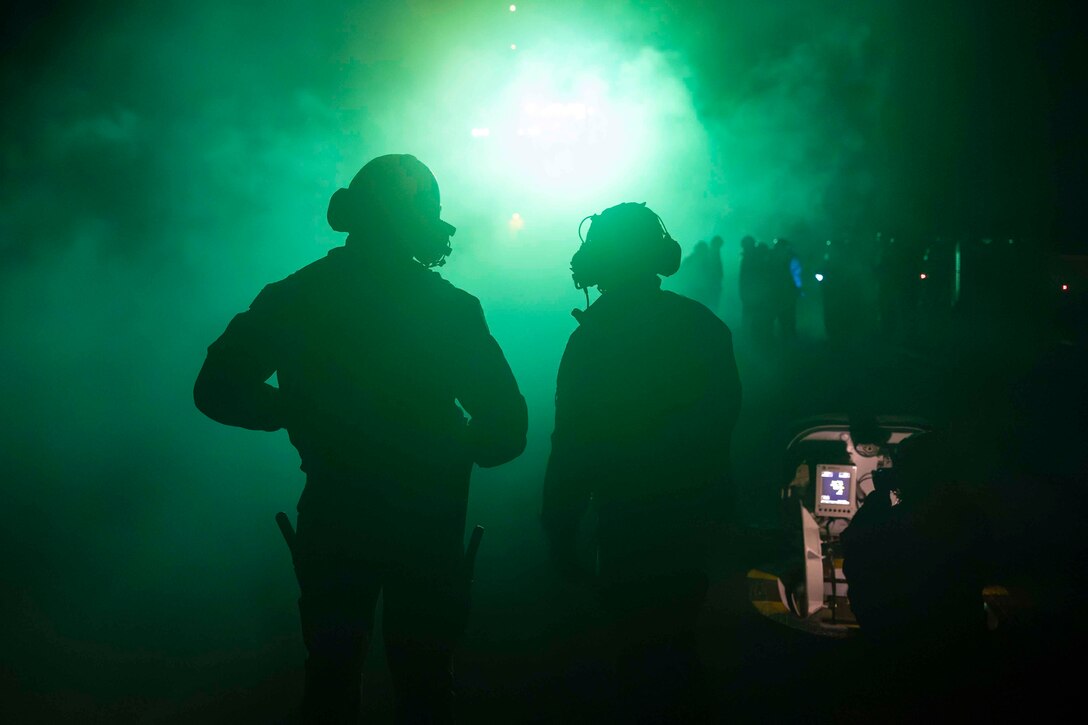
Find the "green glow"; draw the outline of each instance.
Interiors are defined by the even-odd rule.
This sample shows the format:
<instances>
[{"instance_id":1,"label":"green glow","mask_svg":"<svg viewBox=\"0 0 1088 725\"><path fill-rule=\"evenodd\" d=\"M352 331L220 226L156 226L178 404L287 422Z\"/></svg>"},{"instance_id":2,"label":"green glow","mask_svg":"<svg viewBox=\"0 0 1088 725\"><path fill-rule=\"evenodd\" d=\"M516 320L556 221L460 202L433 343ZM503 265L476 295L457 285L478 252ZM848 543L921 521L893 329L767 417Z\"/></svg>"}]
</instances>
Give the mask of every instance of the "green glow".
<instances>
[{"instance_id":1,"label":"green glow","mask_svg":"<svg viewBox=\"0 0 1088 725\"><path fill-rule=\"evenodd\" d=\"M690 217L690 194L662 168L684 168L688 178L705 186L709 171L706 136L694 113L690 97L662 55L646 49L632 50L575 37L534 43L531 50L499 59L489 73L472 73L475 59L461 56L444 65L450 70L438 83L446 92L446 118L468 117L474 130L470 135L456 137L428 156L437 168L451 203L455 195L461 211L491 219L487 226L472 230L483 245L517 243L526 257L521 262L533 264L561 269L578 243L573 230L581 217L624 199L646 200L676 222L678 235L712 223L714 211L708 207L694 219ZM515 208L521 215L517 225L508 221ZM450 157L471 162L466 165L449 164ZM472 209L479 200L487 202L484 208Z\"/></svg>"},{"instance_id":2,"label":"green glow","mask_svg":"<svg viewBox=\"0 0 1088 725\"><path fill-rule=\"evenodd\" d=\"M391 93L376 104L372 88L361 83L344 102L350 107L365 107L374 115L380 144L371 136L360 136L358 148L344 149L345 158L363 159L378 153L409 149L432 167L442 187L445 214L459 229L445 274L456 281L475 284L479 294L507 292L498 276L519 275L519 297L527 302L569 304L558 300L567 293L569 259L578 246L576 227L581 217L625 200L645 201L662 214L674 235L688 248L718 225L726 207L723 199L705 194L713 173L709 138L684 79L687 69L678 55L588 31L601 23L594 13L584 9L573 15L530 8L518 19L516 53L494 39L509 36L511 14L479 16L453 43L438 43L427 65L430 70L403 93ZM345 162L340 169L341 184L356 170ZM500 273L477 276L481 264ZM432 37L424 30L418 41L426 45Z\"/></svg>"},{"instance_id":3,"label":"green glow","mask_svg":"<svg viewBox=\"0 0 1088 725\"><path fill-rule=\"evenodd\" d=\"M920 14L908 3L617 3L556 0L545 3L343 2L257 4L165 1L71 5L10 26L3 78L7 94L0 215L0 391L6 459L5 549L16 559L5 573L6 630L19 693L43 702L62 691L56 712L29 721L97 719L128 705L159 709L158 701L250 683L267 657L268 675L299 665L295 581L271 516L294 505L302 486L297 457L284 434L260 435L210 424L192 406L191 386L207 346L267 282L282 278L344 241L324 220L329 197L369 159L383 153L413 152L433 169L442 187L444 214L458 229L444 277L477 295L530 403L530 443L525 456L506 467L474 473L469 519L489 526L481 554L481 607L508 606L507 591L524 591L524 621L496 619L495 641L537 641L546 559L536 523L559 359L584 299L570 281L579 219L624 200L645 201L660 213L687 255L699 239L724 236L723 316L738 330L737 241L748 231L765 242L797 226L799 240L841 239L851 221L859 232L904 220L928 233L938 223L1031 245L1021 231L978 225L985 207L1016 217L1042 202L1050 136L1016 118L1037 116L1038 98L1009 104L1018 112L985 114L988 135L969 132L982 110L1024 97L1017 85L1059 83L1030 43L981 43L963 29L992 26L985 3L962 18L952 2ZM752 410L779 410L794 403L775 380L754 388ZM1023 161L1002 162L1002 128ZM207 653L249 653L234 667ZM1065 300L1079 293L1078 280L1066 277ZM775 366L751 364L753 378Z\"/></svg>"}]
</instances>

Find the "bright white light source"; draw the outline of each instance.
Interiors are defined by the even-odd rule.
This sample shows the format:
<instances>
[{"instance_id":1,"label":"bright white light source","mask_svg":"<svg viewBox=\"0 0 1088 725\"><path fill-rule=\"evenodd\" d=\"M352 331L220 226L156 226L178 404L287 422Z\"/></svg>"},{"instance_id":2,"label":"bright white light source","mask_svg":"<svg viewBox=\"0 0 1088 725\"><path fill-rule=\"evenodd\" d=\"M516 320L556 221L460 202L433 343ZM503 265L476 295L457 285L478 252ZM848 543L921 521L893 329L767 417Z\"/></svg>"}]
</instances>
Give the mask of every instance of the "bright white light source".
<instances>
[{"instance_id":1,"label":"bright white light source","mask_svg":"<svg viewBox=\"0 0 1088 725\"><path fill-rule=\"evenodd\" d=\"M619 194L636 194L639 178L683 156L684 173L709 173L706 133L693 110L688 90L665 56L648 48L634 55L624 48L588 41L572 31L557 38L535 38L529 55L521 55L520 43L505 42L520 59L498 85L486 61L469 52L462 62L449 62L434 80L444 116L494 124L490 138L472 139L475 170L464 172L464 190L486 198L500 188L499 210L517 206L516 199L530 198L557 211L556 219L579 214L588 199L608 188ZM532 235L535 244L540 233L550 240L562 236L551 229L552 220L532 215L534 231L523 229L515 235L508 230L501 236L520 237L522 232ZM654 88L654 104L646 103L646 88ZM525 249L534 253L551 248L551 244ZM509 223L513 211L506 211L505 220ZM502 216L495 221L502 232ZM722 200L714 201L716 214Z\"/></svg>"},{"instance_id":2,"label":"bright white light source","mask_svg":"<svg viewBox=\"0 0 1088 725\"><path fill-rule=\"evenodd\" d=\"M818 282L822 282L824 280L824 276L819 273L815 273L815 278Z\"/></svg>"},{"instance_id":3,"label":"bright white light source","mask_svg":"<svg viewBox=\"0 0 1088 725\"><path fill-rule=\"evenodd\" d=\"M510 49L513 50L517 50L517 45L512 43L510 46Z\"/></svg>"},{"instance_id":4,"label":"bright white light source","mask_svg":"<svg viewBox=\"0 0 1088 725\"><path fill-rule=\"evenodd\" d=\"M927 274L923 273L920 274L920 279L923 280L927 279Z\"/></svg>"},{"instance_id":5,"label":"bright white light source","mask_svg":"<svg viewBox=\"0 0 1088 725\"><path fill-rule=\"evenodd\" d=\"M528 101L522 104L522 110L524 115L538 119L569 120L584 120L592 113L593 109L582 102L553 102L541 103L534 101Z\"/></svg>"},{"instance_id":6,"label":"bright white light source","mask_svg":"<svg viewBox=\"0 0 1088 725\"><path fill-rule=\"evenodd\" d=\"M1067 284L1062 284L1061 287L1062 291L1068 291L1069 289L1069 285Z\"/></svg>"},{"instance_id":7,"label":"bright white light source","mask_svg":"<svg viewBox=\"0 0 1088 725\"><path fill-rule=\"evenodd\" d=\"M512 3L509 7L510 12L514 12L517 10L517 6L513 4Z\"/></svg>"},{"instance_id":8,"label":"bright white light source","mask_svg":"<svg viewBox=\"0 0 1088 725\"><path fill-rule=\"evenodd\" d=\"M512 232L520 231L524 226L524 221L520 214L514 211L508 222L509 227Z\"/></svg>"},{"instance_id":9,"label":"bright white light source","mask_svg":"<svg viewBox=\"0 0 1088 725\"><path fill-rule=\"evenodd\" d=\"M481 138L490 136L490 128L473 128L471 131L471 135L476 138Z\"/></svg>"}]
</instances>

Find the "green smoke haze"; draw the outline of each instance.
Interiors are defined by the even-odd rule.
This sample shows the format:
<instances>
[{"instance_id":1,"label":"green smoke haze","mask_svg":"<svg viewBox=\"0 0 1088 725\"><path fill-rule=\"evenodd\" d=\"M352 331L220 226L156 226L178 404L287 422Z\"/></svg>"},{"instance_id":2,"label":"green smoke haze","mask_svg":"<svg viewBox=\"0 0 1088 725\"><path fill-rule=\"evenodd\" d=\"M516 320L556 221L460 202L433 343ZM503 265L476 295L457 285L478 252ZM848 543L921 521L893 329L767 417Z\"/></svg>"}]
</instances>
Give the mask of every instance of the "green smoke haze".
<instances>
[{"instance_id":1,"label":"green smoke haze","mask_svg":"<svg viewBox=\"0 0 1088 725\"><path fill-rule=\"evenodd\" d=\"M521 611L478 638L524 644L544 640L548 600L532 585L547 567L536 523L558 363L580 298L568 270L581 218L622 201L646 201L688 252L700 238L725 237L726 292L721 315L734 327L739 320L735 287L740 237L820 239L895 230L918 237L960 234L1030 237L1041 253L1067 245L1084 217L1069 204L1083 188L1083 143L1071 94L1083 81L1056 72L1084 55L1067 41L1072 12L1059 5L1046 17L1027 2L998 10L987 3L827 2L525 3L411 1L399 3L321 1L312 3L120 2L72 6L23 3L4 32L0 197L0 436L5 454L2 606L3 694L8 701L79 719L92 712L165 723L182 710L279 677L294 688L302 655L290 562L271 520L276 510L292 511L304 480L285 433L261 434L214 425L194 409L190 390L208 345L260 290L342 243L323 218L329 197L369 159L384 153L412 153L430 166L442 186L444 217L458 228L444 276L479 297L530 405L529 449L512 465L474 473L469 519L489 528L479 563L479 612Z\"/></svg>"}]
</instances>

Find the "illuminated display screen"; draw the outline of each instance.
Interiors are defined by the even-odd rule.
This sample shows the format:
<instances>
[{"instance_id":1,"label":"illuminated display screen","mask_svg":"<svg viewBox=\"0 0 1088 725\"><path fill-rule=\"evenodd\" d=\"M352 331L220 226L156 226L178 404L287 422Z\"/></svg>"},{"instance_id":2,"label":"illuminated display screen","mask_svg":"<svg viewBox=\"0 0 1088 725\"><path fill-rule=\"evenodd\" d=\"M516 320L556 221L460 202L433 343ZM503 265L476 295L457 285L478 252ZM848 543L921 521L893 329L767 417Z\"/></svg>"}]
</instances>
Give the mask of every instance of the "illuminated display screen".
<instances>
[{"instance_id":1,"label":"illuminated display screen","mask_svg":"<svg viewBox=\"0 0 1088 725\"><path fill-rule=\"evenodd\" d=\"M820 504L851 506L851 471L822 470L820 476Z\"/></svg>"}]
</instances>

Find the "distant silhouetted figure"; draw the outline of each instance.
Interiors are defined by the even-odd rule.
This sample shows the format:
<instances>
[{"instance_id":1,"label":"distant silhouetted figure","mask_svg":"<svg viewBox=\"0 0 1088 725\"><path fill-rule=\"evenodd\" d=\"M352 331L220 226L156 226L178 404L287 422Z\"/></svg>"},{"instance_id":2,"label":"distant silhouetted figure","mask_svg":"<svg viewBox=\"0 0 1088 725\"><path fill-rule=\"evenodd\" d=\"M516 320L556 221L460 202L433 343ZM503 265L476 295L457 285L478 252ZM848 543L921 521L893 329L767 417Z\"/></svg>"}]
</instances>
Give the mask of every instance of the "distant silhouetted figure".
<instances>
[{"instance_id":1,"label":"distant silhouetted figure","mask_svg":"<svg viewBox=\"0 0 1088 725\"><path fill-rule=\"evenodd\" d=\"M683 258L675 279L678 292L709 307L710 283L709 269L711 262L710 246L704 241L699 241L694 246L691 253Z\"/></svg>"},{"instance_id":2,"label":"distant silhouetted figure","mask_svg":"<svg viewBox=\"0 0 1088 725\"><path fill-rule=\"evenodd\" d=\"M693 630L707 589L706 553L708 527L722 517L730 466L730 439L740 406L740 389L730 330L704 306L682 296L661 290L659 277L677 271L681 251L656 214L642 204L625 203L592 216L588 236L570 263L577 288L599 287L601 297L577 316L581 325L570 337L558 374L555 427L544 487L543 522L555 561L564 571L576 571L574 551L578 526L592 496L598 512L598 578L603 605L614 628L617 674L625 713L619 722L673 721L690 701L699 670Z\"/></svg>"},{"instance_id":3,"label":"distant silhouetted figure","mask_svg":"<svg viewBox=\"0 0 1088 725\"><path fill-rule=\"evenodd\" d=\"M838 343L849 341L853 338L867 339L860 332L858 321L861 316L865 298L863 292L865 271L857 246L847 237L837 241L829 248L824 280L821 285L825 330L828 340Z\"/></svg>"},{"instance_id":4,"label":"distant silhouetted figure","mask_svg":"<svg viewBox=\"0 0 1088 725\"><path fill-rule=\"evenodd\" d=\"M765 244L757 243L754 237L748 235L741 240L742 254L739 275L739 292L742 309L742 317L745 333L753 340L764 343L772 337L774 316L770 250Z\"/></svg>"},{"instance_id":5,"label":"distant silhouetted figure","mask_svg":"<svg viewBox=\"0 0 1088 725\"><path fill-rule=\"evenodd\" d=\"M697 242L691 253L682 262L676 277L676 291L703 304L715 314L719 312L722 285L723 269L720 252L722 244L721 238L716 236L708 243L704 241Z\"/></svg>"},{"instance_id":6,"label":"distant silhouetted figure","mask_svg":"<svg viewBox=\"0 0 1088 725\"><path fill-rule=\"evenodd\" d=\"M400 721L445 722L453 717L451 651L468 615L467 578L464 574L463 543L470 474L473 464L495 466L517 457L525 446L527 407L503 354L487 327L479 302L427 268L443 264L454 228L440 219L439 186L428 168L411 155L386 155L367 163L349 185L333 194L327 214L332 228L349 234L346 245L284 279L265 287L246 312L237 315L210 349L194 390L197 407L210 417L225 424L266 431L286 429L301 458L307 484L300 499L293 555L301 593L299 604L304 641L309 653L303 711L307 723L354 723L358 720L360 675L371 634L376 600L384 589L384 635ZM276 372L279 388L266 382Z\"/></svg>"},{"instance_id":7,"label":"distant silhouetted figure","mask_svg":"<svg viewBox=\"0 0 1088 725\"><path fill-rule=\"evenodd\" d=\"M864 668L877 676L889 699L906 697L910 706L923 708L969 694L978 681L987 631L982 591L988 574L989 531L980 509L957 484L953 468L956 452L943 432L914 435L899 444L893 467L874 478L876 486L842 535L844 551L843 570L848 582L850 603L872 657ZM893 506L892 491L900 500Z\"/></svg>"},{"instance_id":8,"label":"distant silhouetted figure","mask_svg":"<svg viewBox=\"0 0 1088 725\"><path fill-rule=\"evenodd\" d=\"M881 331L890 340L896 342L911 341L914 336L919 295L919 287L921 268L921 259L907 242L894 236L877 234L879 258L876 268L877 292Z\"/></svg>"},{"instance_id":9,"label":"distant silhouetted figure","mask_svg":"<svg viewBox=\"0 0 1088 725\"><path fill-rule=\"evenodd\" d=\"M793 340L796 336L796 312L797 300L801 293L802 283L801 263L788 240L780 238L775 240L771 255L770 284L774 317L777 322L780 336L784 340Z\"/></svg>"}]
</instances>

